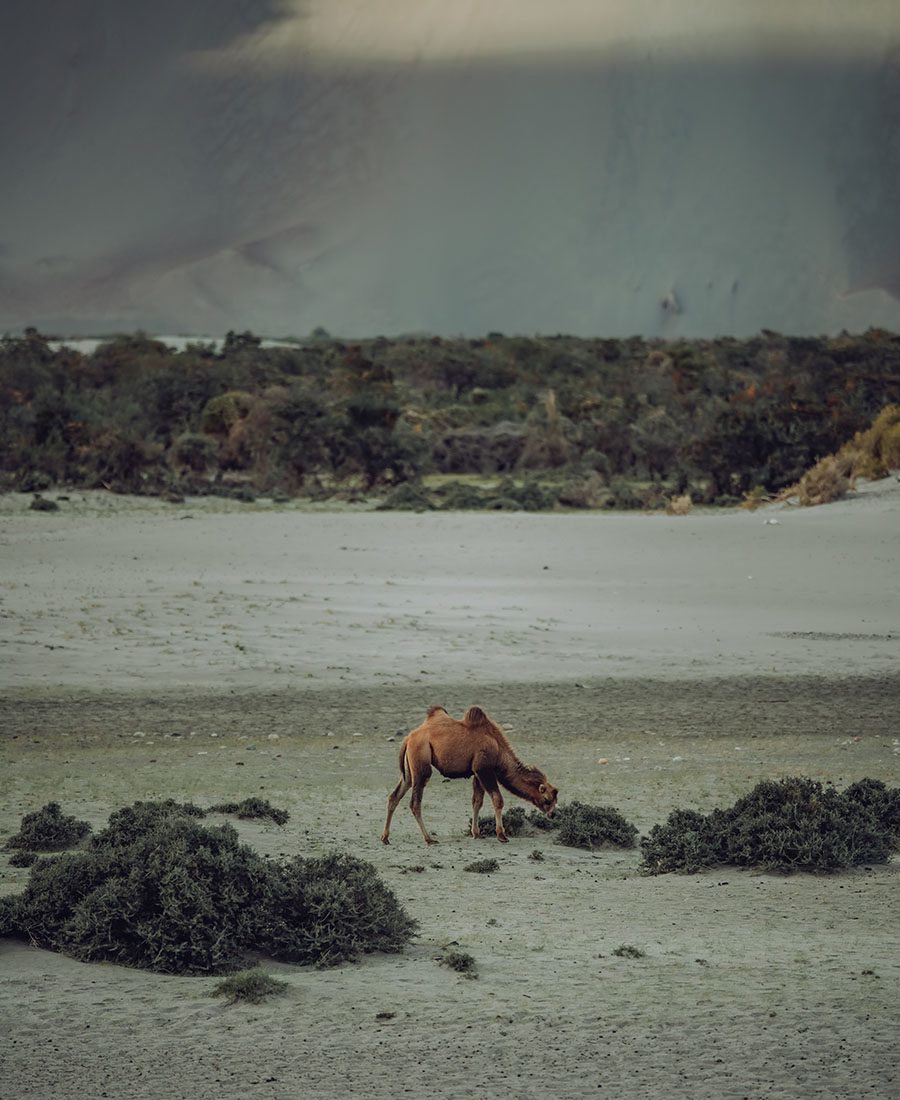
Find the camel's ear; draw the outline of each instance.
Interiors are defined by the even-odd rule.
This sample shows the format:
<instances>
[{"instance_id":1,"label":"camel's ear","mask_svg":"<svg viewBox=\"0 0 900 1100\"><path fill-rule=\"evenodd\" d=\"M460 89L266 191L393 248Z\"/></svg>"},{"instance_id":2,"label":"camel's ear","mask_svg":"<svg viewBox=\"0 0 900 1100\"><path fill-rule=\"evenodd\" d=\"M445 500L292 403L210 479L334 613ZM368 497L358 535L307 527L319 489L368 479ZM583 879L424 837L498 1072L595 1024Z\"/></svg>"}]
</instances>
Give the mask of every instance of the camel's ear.
<instances>
[{"instance_id":1,"label":"camel's ear","mask_svg":"<svg viewBox=\"0 0 900 1100\"><path fill-rule=\"evenodd\" d=\"M547 788L545 784L541 783L539 786L539 791L542 795L547 793Z\"/></svg>"},{"instance_id":2,"label":"camel's ear","mask_svg":"<svg viewBox=\"0 0 900 1100\"><path fill-rule=\"evenodd\" d=\"M463 718L463 722L470 726L477 726L483 724L487 721L487 717L481 708L474 706L468 709Z\"/></svg>"}]
</instances>

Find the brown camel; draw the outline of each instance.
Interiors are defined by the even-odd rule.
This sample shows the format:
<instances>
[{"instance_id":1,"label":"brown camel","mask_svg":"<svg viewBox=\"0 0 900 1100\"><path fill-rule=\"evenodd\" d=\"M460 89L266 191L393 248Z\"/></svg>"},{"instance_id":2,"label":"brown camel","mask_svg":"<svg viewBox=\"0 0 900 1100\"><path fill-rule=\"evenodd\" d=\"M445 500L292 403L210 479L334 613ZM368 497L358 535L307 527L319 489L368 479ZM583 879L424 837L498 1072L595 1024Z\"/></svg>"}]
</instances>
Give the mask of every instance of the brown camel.
<instances>
[{"instance_id":1,"label":"brown camel","mask_svg":"<svg viewBox=\"0 0 900 1100\"><path fill-rule=\"evenodd\" d=\"M472 777L472 837L480 837L478 817L486 792L490 795L494 809L498 841L508 841L502 819L503 800L498 783L552 817L558 793L541 770L524 764L518 759L502 730L477 707L471 707L460 722L451 717L443 707L430 707L425 721L407 735L400 748L399 761L401 780L389 796L386 822L382 836L383 843L389 843L390 823L395 810L407 791L412 788L411 809L427 844L437 843L424 826L421 811L422 796L434 766L447 779Z\"/></svg>"}]
</instances>

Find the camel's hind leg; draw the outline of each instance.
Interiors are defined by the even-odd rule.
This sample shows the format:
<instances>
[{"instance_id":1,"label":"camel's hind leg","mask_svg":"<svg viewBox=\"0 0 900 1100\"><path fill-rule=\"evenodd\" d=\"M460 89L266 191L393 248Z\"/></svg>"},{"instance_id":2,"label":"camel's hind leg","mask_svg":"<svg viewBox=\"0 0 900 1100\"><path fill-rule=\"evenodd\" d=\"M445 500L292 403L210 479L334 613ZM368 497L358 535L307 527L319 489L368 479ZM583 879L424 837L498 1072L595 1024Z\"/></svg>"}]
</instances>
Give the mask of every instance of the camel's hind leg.
<instances>
[{"instance_id":1,"label":"camel's hind leg","mask_svg":"<svg viewBox=\"0 0 900 1100\"><path fill-rule=\"evenodd\" d=\"M411 803L410 808L418 824L425 842L430 845L438 842L429 834L424 824L421 811L422 795L431 775L432 769L430 764L424 764L420 762L413 772Z\"/></svg>"},{"instance_id":2,"label":"camel's hind leg","mask_svg":"<svg viewBox=\"0 0 900 1100\"><path fill-rule=\"evenodd\" d=\"M389 844L389 836L391 821L396 808L412 785L412 782L409 776L408 771L404 770L403 776L388 798L388 804L387 815L385 824L381 839L384 844Z\"/></svg>"},{"instance_id":3,"label":"camel's hind leg","mask_svg":"<svg viewBox=\"0 0 900 1100\"><path fill-rule=\"evenodd\" d=\"M484 788L477 777L473 776L472 789L472 814L471 837L478 838L481 836L479 824L479 815L484 799Z\"/></svg>"}]
</instances>

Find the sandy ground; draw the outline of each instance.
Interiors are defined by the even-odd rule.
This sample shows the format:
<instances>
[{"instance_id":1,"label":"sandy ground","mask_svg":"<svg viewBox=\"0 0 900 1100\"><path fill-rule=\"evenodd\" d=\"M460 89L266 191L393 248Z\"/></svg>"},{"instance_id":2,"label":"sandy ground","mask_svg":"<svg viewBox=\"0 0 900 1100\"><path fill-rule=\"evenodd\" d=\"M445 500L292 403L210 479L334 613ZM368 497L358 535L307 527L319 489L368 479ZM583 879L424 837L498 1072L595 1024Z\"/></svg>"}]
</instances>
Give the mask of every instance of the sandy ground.
<instances>
[{"instance_id":1,"label":"sandy ground","mask_svg":"<svg viewBox=\"0 0 900 1100\"><path fill-rule=\"evenodd\" d=\"M386 793L395 781L397 740L436 701L457 713L476 701L506 725L522 757L547 769L562 796L615 806L645 832L676 806L705 809L731 801L760 778L802 773L842 785L869 774L896 785L900 771L898 491L884 484L829 508L679 517L329 514L74 497L50 515L27 512L25 497L0 499L0 837L49 798L100 826L112 809L136 798L171 797L210 802L258 793L292 812L286 827L240 824L245 839L271 854L348 849L373 862L422 927L410 949L323 972L265 962L290 984L286 994L257 1007L227 1006L209 996L214 979L170 977L71 960L9 940L0 942L0 1093L28 1100L66 1096L157 1098L470 1096L486 1088L514 1097L894 1097L900 1090L898 920L900 863L834 876L776 876L726 870L687 876L641 877L636 852L585 852L526 837L505 845L466 839L467 784L431 782L424 815L442 843L427 850L405 809L395 819L390 848L379 843ZM435 961L449 943L475 956L480 978L468 982ZM18 893L28 876L0 859L1 892ZM465 864L488 854L501 862L494 876L466 873ZM646 953L637 960L612 954L625 943Z\"/></svg>"}]
</instances>

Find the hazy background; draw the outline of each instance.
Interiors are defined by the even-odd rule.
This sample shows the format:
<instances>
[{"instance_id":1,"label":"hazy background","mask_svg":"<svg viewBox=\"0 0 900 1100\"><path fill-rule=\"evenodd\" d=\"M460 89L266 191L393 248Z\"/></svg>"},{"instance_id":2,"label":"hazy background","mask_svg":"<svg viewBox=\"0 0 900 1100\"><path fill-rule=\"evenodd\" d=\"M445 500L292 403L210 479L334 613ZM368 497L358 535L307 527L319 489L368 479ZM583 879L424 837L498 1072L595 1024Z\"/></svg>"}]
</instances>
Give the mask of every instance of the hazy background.
<instances>
[{"instance_id":1,"label":"hazy background","mask_svg":"<svg viewBox=\"0 0 900 1100\"><path fill-rule=\"evenodd\" d=\"M567 332L584 335L745 335L766 327L797 333L900 325L900 6L893 0L866 0L851 7L828 0L794 0L787 11L767 0L504 0L448 3L425 0L195 0L126 5L110 0L33 0L0 9L0 330L32 325L68 334L140 328L169 333L216 333L245 326L267 335L305 334L318 325L345 336L425 330L448 334Z\"/></svg>"}]
</instances>

